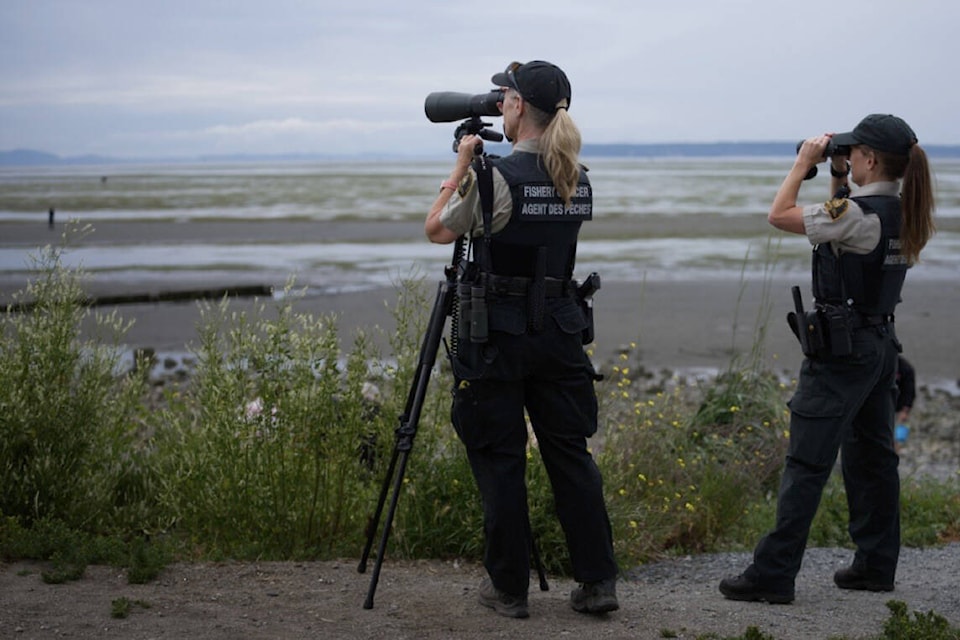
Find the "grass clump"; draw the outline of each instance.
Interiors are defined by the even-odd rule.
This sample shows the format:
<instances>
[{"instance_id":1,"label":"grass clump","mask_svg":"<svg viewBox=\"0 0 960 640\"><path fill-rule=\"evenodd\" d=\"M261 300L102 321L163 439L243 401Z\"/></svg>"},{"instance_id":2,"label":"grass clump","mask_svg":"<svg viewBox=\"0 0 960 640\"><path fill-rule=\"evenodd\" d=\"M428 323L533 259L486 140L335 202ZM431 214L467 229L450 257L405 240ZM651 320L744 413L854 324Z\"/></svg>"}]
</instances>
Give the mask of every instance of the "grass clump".
<instances>
[{"instance_id":1,"label":"grass clump","mask_svg":"<svg viewBox=\"0 0 960 640\"><path fill-rule=\"evenodd\" d=\"M954 627L941 615L933 611L923 612L915 612L911 618L906 604L901 601L892 600L886 603L891 613L878 640L960 640L960 629Z\"/></svg>"},{"instance_id":2,"label":"grass clump","mask_svg":"<svg viewBox=\"0 0 960 640\"><path fill-rule=\"evenodd\" d=\"M125 596L111 600L111 617L117 619L123 619L128 617L135 606L140 607L145 609L149 609L151 605L147 602L141 599L131 600Z\"/></svg>"},{"instance_id":3,"label":"grass clump","mask_svg":"<svg viewBox=\"0 0 960 640\"><path fill-rule=\"evenodd\" d=\"M200 329L199 364L189 387L162 412L164 427L156 432L157 456L163 482L159 497L170 518L202 554L231 557L284 558L343 554L358 548L364 508L372 501L372 478L374 450L364 451L382 440L382 416L372 410L364 395L370 357L362 341L349 358L342 362L334 318L295 313L289 294L276 307L270 319L262 302L249 314L231 312L228 301L204 309Z\"/></svg>"}]
</instances>

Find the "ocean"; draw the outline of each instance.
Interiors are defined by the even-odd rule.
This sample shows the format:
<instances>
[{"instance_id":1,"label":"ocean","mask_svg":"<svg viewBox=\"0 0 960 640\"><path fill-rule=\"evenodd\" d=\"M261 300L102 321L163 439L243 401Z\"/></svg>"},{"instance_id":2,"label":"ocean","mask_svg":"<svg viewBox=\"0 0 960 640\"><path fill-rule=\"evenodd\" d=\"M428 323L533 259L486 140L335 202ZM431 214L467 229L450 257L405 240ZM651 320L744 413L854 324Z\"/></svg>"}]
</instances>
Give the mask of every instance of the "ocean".
<instances>
[{"instance_id":1,"label":"ocean","mask_svg":"<svg viewBox=\"0 0 960 640\"><path fill-rule=\"evenodd\" d=\"M58 223L73 220L96 227L116 222L176 225L178 233L169 237L130 234L121 243L78 243L63 254L64 262L106 279L170 277L171 271L196 281L219 272L233 277L296 274L299 279L342 290L389 285L409 273L413 264L428 274L450 260L450 247L431 245L420 236L377 234L370 238L343 237L330 231L338 225L380 222L419 226L454 162L452 156L434 160L340 161L249 163L25 167L0 167L0 276L12 278L28 274L38 247L5 238L12 224L45 226L52 207ZM766 221L766 211L780 183L793 161L792 157L708 158L586 158L594 191L594 222L585 225L578 251L578 273L600 272L605 279L623 281L766 277L772 274L807 281L810 248L803 238L775 231ZM921 263L912 270L910 278L955 279L960 268L960 159L931 159L936 181L938 233L924 251ZM274 233L240 242L224 242L215 231L217 223L267 224L275 231L296 224L297 233ZM828 199L829 176L824 166L818 176L801 189L801 204ZM314 232L303 234L304 224Z\"/></svg>"}]
</instances>

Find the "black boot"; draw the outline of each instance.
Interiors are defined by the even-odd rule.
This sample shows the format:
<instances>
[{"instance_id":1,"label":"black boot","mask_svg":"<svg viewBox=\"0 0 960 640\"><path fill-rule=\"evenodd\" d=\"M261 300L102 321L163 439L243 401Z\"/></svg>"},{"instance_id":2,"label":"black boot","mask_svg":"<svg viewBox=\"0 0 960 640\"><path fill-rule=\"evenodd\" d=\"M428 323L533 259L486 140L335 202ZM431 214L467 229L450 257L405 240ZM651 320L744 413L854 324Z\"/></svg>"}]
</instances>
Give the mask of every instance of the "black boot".
<instances>
[{"instance_id":1,"label":"black boot","mask_svg":"<svg viewBox=\"0 0 960 640\"><path fill-rule=\"evenodd\" d=\"M720 592L728 599L740 601L765 601L772 604L790 604L794 599L794 591L765 589L760 583L753 580L745 574L740 574L739 576L726 578L721 581L719 587Z\"/></svg>"},{"instance_id":2,"label":"black boot","mask_svg":"<svg viewBox=\"0 0 960 640\"><path fill-rule=\"evenodd\" d=\"M864 590L876 592L890 592L894 590L894 581L884 577L877 573L863 570L853 567L838 570L834 575L834 581L837 586L842 589L859 590Z\"/></svg>"}]
</instances>

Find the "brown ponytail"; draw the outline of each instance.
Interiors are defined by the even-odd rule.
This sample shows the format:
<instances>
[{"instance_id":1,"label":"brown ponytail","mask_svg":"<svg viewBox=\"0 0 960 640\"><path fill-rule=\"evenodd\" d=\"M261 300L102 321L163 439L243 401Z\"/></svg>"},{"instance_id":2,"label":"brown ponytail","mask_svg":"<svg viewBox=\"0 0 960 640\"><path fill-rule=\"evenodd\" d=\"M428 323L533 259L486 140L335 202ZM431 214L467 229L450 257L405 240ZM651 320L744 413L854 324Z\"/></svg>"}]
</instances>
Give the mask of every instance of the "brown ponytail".
<instances>
[{"instance_id":1,"label":"brown ponytail","mask_svg":"<svg viewBox=\"0 0 960 640\"><path fill-rule=\"evenodd\" d=\"M926 154L919 144L913 144L909 156L891 156L891 154L881 154L881 162L888 177L895 179L903 178L901 194L902 223L901 230L901 251L911 264L917 263L921 251L935 231L933 212L935 208L933 186Z\"/></svg>"},{"instance_id":2,"label":"brown ponytail","mask_svg":"<svg viewBox=\"0 0 960 640\"><path fill-rule=\"evenodd\" d=\"M582 143L580 132L565 108L558 109L554 114L548 114L527 103L527 107L536 123L544 129L540 139L540 151L544 158L546 172L551 178L558 194L565 204L569 205L576 190L580 174L579 155Z\"/></svg>"}]
</instances>

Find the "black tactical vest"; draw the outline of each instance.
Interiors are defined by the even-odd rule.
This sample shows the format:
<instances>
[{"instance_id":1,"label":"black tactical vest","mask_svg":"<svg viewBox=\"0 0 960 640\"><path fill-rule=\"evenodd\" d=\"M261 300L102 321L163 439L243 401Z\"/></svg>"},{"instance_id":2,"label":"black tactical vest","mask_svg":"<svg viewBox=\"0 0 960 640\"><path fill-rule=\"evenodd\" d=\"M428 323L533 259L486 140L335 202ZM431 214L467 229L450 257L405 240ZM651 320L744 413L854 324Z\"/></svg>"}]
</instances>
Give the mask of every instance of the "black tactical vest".
<instances>
[{"instance_id":1,"label":"black tactical vest","mask_svg":"<svg viewBox=\"0 0 960 640\"><path fill-rule=\"evenodd\" d=\"M817 245L813 252L813 294L818 304L841 304L850 300L854 309L864 315L891 315L900 299L901 290L909 264L900 251L900 231L902 218L900 198L891 196L866 196L853 198L865 212L878 214L881 224L881 237L876 247L867 254L842 253L836 257L828 243Z\"/></svg>"},{"instance_id":2,"label":"black tactical vest","mask_svg":"<svg viewBox=\"0 0 960 640\"><path fill-rule=\"evenodd\" d=\"M513 204L511 217L503 229L492 235L490 244L491 272L499 276L535 277L536 265L541 248L545 251L546 257L544 276L567 280L573 276L578 234L582 221L592 219L592 191L585 169L581 168L576 193L567 207L557 194L552 182L542 165L542 157L536 153L514 152L508 156L491 160L510 187Z\"/></svg>"}]
</instances>

